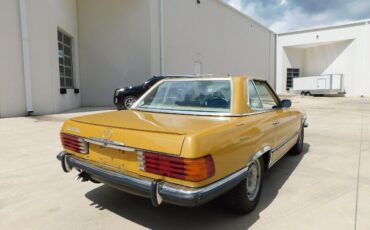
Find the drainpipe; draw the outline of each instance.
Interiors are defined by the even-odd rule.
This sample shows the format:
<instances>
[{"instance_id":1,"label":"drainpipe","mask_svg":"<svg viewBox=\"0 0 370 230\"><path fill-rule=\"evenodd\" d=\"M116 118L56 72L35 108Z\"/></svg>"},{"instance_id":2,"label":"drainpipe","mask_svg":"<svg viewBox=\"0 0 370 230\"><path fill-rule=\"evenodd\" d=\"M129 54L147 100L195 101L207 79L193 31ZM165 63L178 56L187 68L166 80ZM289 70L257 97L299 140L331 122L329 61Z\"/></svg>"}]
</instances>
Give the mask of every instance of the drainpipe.
<instances>
[{"instance_id":1,"label":"drainpipe","mask_svg":"<svg viewBox=\"0 0 370 230\"><path fill-rule=\"evenodd\" d=\"M32 86L30 72L30 61L28 33L27 14L27 10L26 1L28 0L19 0L20 19L21 27L22 50L23 54L23 70L25 86L26 106L27 111L28 115L29 115L34 112L33 108L32 99Z\"/></svg>"},{"instance_id":2,"label":"drainpipe","mask_svg":"<svg viewBox=\"0 0 370 230\"><path fill-rule=\"evenodd\" d=\"M163 77L165 71L164 68L164 13L163 0L161 0L159 1L160 15L160 73Z\"/></svg>"}]
</instances>

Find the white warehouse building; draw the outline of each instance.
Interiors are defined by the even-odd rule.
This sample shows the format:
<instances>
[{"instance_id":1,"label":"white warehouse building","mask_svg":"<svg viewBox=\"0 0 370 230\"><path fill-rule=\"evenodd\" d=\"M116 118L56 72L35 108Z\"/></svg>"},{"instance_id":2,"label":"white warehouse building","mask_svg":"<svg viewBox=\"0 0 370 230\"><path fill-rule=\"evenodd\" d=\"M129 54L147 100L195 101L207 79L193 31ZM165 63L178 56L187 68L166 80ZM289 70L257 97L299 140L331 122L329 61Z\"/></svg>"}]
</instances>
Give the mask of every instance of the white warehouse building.
<instances>
[{"instance_id":1,"label":"white warehouse building","mask_svg":"<svg viewBox=\"0 0 370 230\"><path fill-rule=\"evenodd\" d=\"M0 78L0 117L21 116L29 113L35 115L55 113L61 112L82 106L113 106L113 91L118 87L140 84L153 75L206 73L225 74L244 74L266 78L273 86L275 82L275 66L276 34L247 16L218 0L61 0L1 0L0 5L0 28L2 28L0 62L1 71Z\"/></svg>"},{"instance_id":2,"label":"white warehouse building","mask_svg":"<svg viewBox=\"0 0 370 230\"><path fill-rule=\"evenodd\" d=\"M370 73L369 69L370 61L370 29L369 20L361 21L342 25L290 32L277 35L276 68L276 89L279 94L298 93L293 90L293 79L299 77L337 75L343 75L343 86L347 96L370 96Z\"/></svg>"}]
</instances>

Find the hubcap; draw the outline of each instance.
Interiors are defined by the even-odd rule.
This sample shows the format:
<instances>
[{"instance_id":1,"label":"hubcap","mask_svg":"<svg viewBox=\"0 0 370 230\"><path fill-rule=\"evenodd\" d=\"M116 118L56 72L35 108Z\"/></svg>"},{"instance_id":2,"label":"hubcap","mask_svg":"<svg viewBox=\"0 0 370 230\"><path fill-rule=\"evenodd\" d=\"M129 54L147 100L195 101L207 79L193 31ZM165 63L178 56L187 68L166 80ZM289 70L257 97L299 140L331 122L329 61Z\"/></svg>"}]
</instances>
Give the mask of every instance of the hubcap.
<instances>
[{"instance_id":1,"label":"hubcap","mask_svg":"<svg viewBox=\"0 0 370 230\"><path fill-rule=\"evenodd\" d=\"M131 108L132 105L136 102L136 98L130 97L131 98L127 98L125 101L125 107L127 108Z\"/></svg>"},{"instance_id":2,"label":"hubcap","mask_svg":"<svg viewBox=\"0 0 370 230\"><path fill-rule=\"evenodd\" d=\"M248 169L247 186L247 193L248 199L252 201L253 200L255 199L258 193L260 187L261 175L261 168L259 160L257 160L252 163L252 165L251 163Z\"/></svg>"}]
</instances>

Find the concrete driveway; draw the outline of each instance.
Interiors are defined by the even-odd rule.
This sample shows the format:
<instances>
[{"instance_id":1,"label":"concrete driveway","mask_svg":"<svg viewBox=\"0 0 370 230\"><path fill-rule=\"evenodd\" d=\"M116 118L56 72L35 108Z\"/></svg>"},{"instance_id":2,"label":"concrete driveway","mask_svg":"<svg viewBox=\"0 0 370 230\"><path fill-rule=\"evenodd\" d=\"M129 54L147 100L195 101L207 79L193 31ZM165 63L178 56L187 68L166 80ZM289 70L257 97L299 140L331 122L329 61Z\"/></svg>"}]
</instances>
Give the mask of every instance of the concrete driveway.
<instances>
[{"instance_id":1,"label":"concrete driveway","mask_svg":"<svg viewBox=\"0 0 370 230\"><path fill-rule=\"evenodd\" d=\"M293 98L294 105L306 109L310 126L306 131L305 150L301 156L286 156L266 174L263 193L259 206L253 213L243 216L233 214L223 207L222 203L218 200L198 208L190 209L165 204L157 208L153 208L149 200L132 196L99 184L74 182L76 171L68 174L63 173L59 163L54 156L61 150L58 131L66 118L87 113L82 109L63 114L35 117L0 119L0 229L178 229L335 229L370 229L370 98Z\"/></svg>"}]
</instances>

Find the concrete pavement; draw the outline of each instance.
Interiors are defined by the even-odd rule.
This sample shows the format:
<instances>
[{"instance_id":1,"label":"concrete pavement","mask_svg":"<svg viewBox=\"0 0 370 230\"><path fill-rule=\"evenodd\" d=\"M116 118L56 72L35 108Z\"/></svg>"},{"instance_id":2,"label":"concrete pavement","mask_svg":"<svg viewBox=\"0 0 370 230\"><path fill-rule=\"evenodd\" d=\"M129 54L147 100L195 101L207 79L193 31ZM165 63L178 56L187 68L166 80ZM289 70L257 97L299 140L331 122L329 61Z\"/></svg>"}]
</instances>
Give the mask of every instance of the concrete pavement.
<instances>
[{"instance_id":1,"label":"concrete pavement","mask_svg":"<svg viewBox=\"0 0 370 230\"><path fill-rule=\"evenodd\" d=\"M297 156L286 156L266 173L263 194L259 205L255 211L248 215L242 216L236 215L224 208L221 201L217 200L201 207L192 209L173 206L166 204L154 209L149 200L132 196L99 184L87 183L78 183L73 180L78 173L74 172L67 174L63 173L55 156L61 149L58 133L63 121L67 118L88 113L82 109L63 114L34 117L0 119L0 229L187 229L343 229L370 229L370 98L309 98L293 97L293 104L306 110L310 127L306 129L305 148L304 154Z\"/></svg>"}]
</instances>

